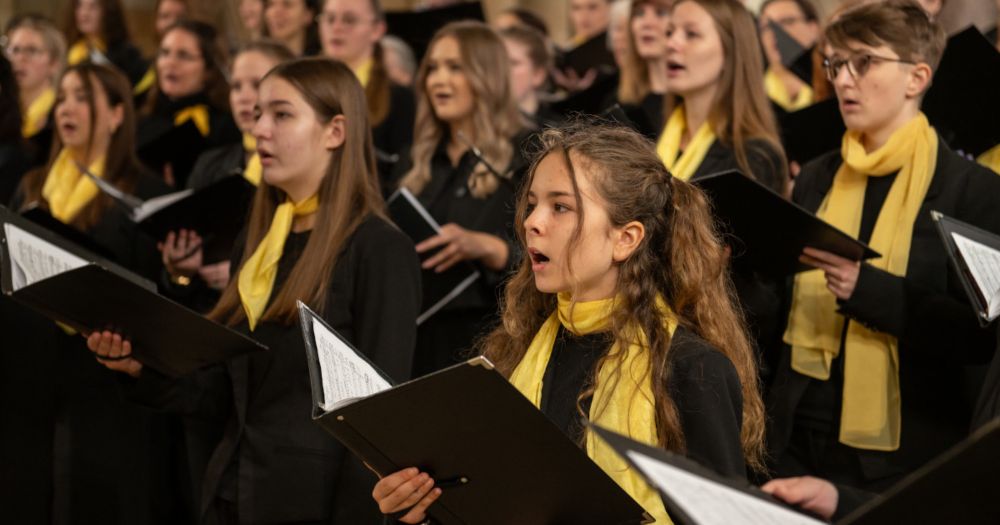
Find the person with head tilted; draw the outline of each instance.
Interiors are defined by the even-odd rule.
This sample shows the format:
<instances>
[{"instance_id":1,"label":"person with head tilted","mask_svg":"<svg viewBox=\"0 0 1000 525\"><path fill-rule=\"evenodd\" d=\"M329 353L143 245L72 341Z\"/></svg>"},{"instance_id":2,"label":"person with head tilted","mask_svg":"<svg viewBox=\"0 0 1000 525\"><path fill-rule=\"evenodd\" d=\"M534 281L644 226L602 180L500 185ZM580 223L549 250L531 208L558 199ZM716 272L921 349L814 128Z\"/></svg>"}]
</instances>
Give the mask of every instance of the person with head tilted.
<instances>
[{"instance_id":1,"label":"person with head tilted","mask_svg":"<svg viewBox=\"0 0 1000 525\"><path fill-rule=\"evenodd\" d=\"M314 20L317 15L319 0L269 0L264 2L262 36L275 40L288 48L295 56L300 57L317 55L321 51L316 26Z\"/></svg>"},{"instance_id":2,"label":"person with head tilted","mask_svg":"<svg viewBox=\"0 0 1000 525\"><path fill-rule=\"evenodd\" d=\"M91 359L79 335L70 334L26 309L4 310L0 325L13 351L21 341L31 341L16 370L45 370L22 378L9 375L4 381L23 387L22 399L31 401L30 409L4 410L16 432L5 428L0 434L19 433L50 449L32 458L31 473L25 477L10 471L2 477L14 480L48 478L43 489L28 480L29 488L16 488L16 494L25 494L26 501L44 500L43 507L29 510L29 517L44 509L46 516L67 516L67 523L166 523L175 503L169 482L171 472L169 419L122 401L114 376ZM115 262L149 279L161 271L153 240L143 236L124 209L83 174L85 170L125 192L146 199L165 193L166 187L141 167L134 155L135 120L131 102L131 87L125 77L110 67L84 62L68 68L60 77L54 113L56 134L49 164L25 177L13 203L17 209L33 204L48 210L55 218L83 232L106 250ZM4 465L20 465L18 458L0 458ZM44 522L51 518L24 517L24 522ZM20 449L9 449L5 442L3 453L25 453ZM46 497L31 493L40 489Z\"/></svg>"},{"instance_id":3,"label":"person with head tilted","mask_svg":"<svg viewBox=\"0 0 1000 525\"><path fill-rule=\"evenodd\" d=\"M133 85L139 82L147 70L147 64L138 49L131 43L123 9L120 0L73 0L71 9L65 9L65 15L63 32L69 46L66 61L71 66L88 59L96 63L110 63L122 71Z\"/></svg>"},{"instance_id":4,"label":"person with head tilted","mask_svg":"<svg viewBox=\"0 0 1000 525\"><path fill-rule=\"evenodd\" d=\"M532 28L518 25L498 31L507 50L511 69L510 73L511 89L521 111L538 129L559 124L561 117L550 108L548 104L540 100L541 93L548 81L548 72L552 66L552 58L544 35Z\"/></svg>"},{"instance_id":5,"label":"person with head tilted","mask_svg":"<svg viewBox=\"0 0 1000 525\"><path fill-rule=\"evenodd\" d=\"M254 108L257 101L258 85L266 73L279 64L294 59L288 49L272 41L264 40L243 45L236 53L232 63L229 101L233 117L243 136L243 141L204 151L198 158L187 182L187 188L199 190L228 177L242 177L255 186L259 184L262 167L252 130L256 121ZM168 279L163 284L168 287L173 297L198 310L208 310L218 301L218 292L225 288L230 276L230 261L205 261L203 249L191 249L202 245L203 239L199 232L183 230L169 233L160 246Z\"/></svg>"},{"instance_id":6,"label":"person with head tilted","mask_svg":"<svg viewBox=\"0 0 1000 525\"><path fill-rule=\"evenodd\" d=\"M56 99L55 82L64 65L65 42L60 32L48 19L35 15L26 15L12 21L6 32L7 40L4 52L11 62L19 88L21 112L23 116L22 135L28 142L32 150L33 165L42 165L50 153L52 138L52 109Z\"/></svg>"},{"instance_id":7,"label":"person with head tilted","mask_svg":"<svg viewBox=\"0 0 1000 525\"><path fill-rule=\"evenodd\" d=\"M412 242L386 219L379 188L363 90L349 67L327 59L302 59L277 65L262 79L257 104L258 119L253 129L263 169L243 244L234 254L234 275L209 317L247 334L268 346L269 350L212 367L189 377L172 381L128 357L132 345L109 332L92 334L87 343L104 365L137 378L125 386L133 399L165 410L226 421L226 427L204 471L199 518L208 523L379 523L378 510L368 497L375 476L310 419L311 392L295 301L306 303L377 366L398 381L409 377L420 297L419 264Z\"/></svg>"},{"instance_id":8,"label":"person with head tilted","mask_svg":"<svg viewBox=\"0 0 1000 525\"><path fill-rule=\"evenodd\" d=\"M423 374L454 363L471 345L473 338L495 322L497 288L510 260L511 249L508 243L515 189L524 162L519 156L519 142L524 123L510 89L507 53L499 36L481 22L450 23L437 32L419 69L416 85L417 109L414 145L395 167L399 185L413 193L442 228L439 234L417 245L418 253L441 250L424 261L424 295L443 298L450 289L450 280L434 276L458 264L475 263L483 276L420 326L414 373ZM469 145L473 145L482 153L483 163ZM486 163L503 176L492 173Z\"/></svg>"},{"instance_id":9,"label":"person with head tilted","mask_svg":"<svg viewBox=\"0 0 1000 525\"><path fill-rule=\"evenodd\" d=\"M379 0L325 0L320 2L320 8L317 20L323 54L344 63L354 71L365 90L374 143L383 187L387 187L393 164L412 139L415 114L415 101L411 90L392 81L387 73L385 50L380 42L386 31L385 16Z\"/></svg>"},{"instance_id":10,"label":"person with head tilted","mask_svg":"<svg viewBox=\"0 0 1000 525\"><path fill-rule=\"evenodd\" d=\"M507 285L502 310L503 321L478 347L504 376L662 525L671 521L658 494L584 426L587 421L653 446L682 454L723 475L744 478L748 469L762 469L764 413L757 382L755 358L737 305L732 301L724 243L715 228L706 196L692 185L671 176L656 156L652 143L626 128L579 125L573 128L546 130L541 137L542 148L518 197L516 224L521 252L518 268ZM383 512L399 516L402 523L419 523L441 492L429 475L412 467L383 477L372 491Z\"/></svg>"},{"instance_id":11,"label":"person with head tilted","mask_svg":"<svg viewBox=\"0 0 1000 525\"><path fill-rule=\"evenodd\" d=\"M624 35L626 39L615 102L620 103L628 115L635 111L637 116L631 117L641 131L655 133L662 129L664 118L664 101L667 90L667 26L671 2L664 0L634 0L629 3L629 13Z\"/></svg>"},{"instance_id":12,"label":"person with head tilted","mask_svg":"<svg viewBox=\"0 0 1000 525\"><path fill-rule=\"evenodd\" d=\"M767 61L767 69L764 79L768 97L784 111L795 111L811 105L814 101L811 83L802 79L788 67L787 58L782 56L778 46L777 39L771 27L772 22L790 36L806 53L810 53L818 38L820 29L817 10L810 0L767 0L761 6L759 20L760 38Z\"/></svg>"},{"instance_id":13,"label":"person with head tilted","mask_svg":"<svg viewBox=\"0 0 1000 525\"><path fill-rule=\"evenodd\" d=\"M968 430L971 408L964 395L965 364L985 361L992 355L995 343L993 329L980 330L931 220L932 209L990 231L1000 232L996 195L1000 195L1000 177L950 151L920 110L920 102L930 83L946 42L943 31L914 1L893 0L864 5L845 12L825 29L825 64L847 129L841 148L804 165L795 185L793 200L829 223L869 245L882 256L862 264L807 247L800 260L818 269L796 275L781 358L769 399L773 423L769 440L778 476L812 474L867 490L880 490L960 440Z\"/></svg>"},{"instance_id":14,"label":"person with head tilted","mask_svg":"<svg viewBox=\"0 0 1000 525\"><path fill-rule=\"evenodd\" d=\"M229 90L224 72L227 62L226 54L218 41L216 31L208 24L191 20L181 20L166 30L161 40L156 65L158 81L149 94L139 123L137 140L140 159L149 167L160 174L167 183L176 187L184 187L193 165L199 154L208 149L240 141L240 134L228 110L227 95Z\"/></svg>"}]
</instances>

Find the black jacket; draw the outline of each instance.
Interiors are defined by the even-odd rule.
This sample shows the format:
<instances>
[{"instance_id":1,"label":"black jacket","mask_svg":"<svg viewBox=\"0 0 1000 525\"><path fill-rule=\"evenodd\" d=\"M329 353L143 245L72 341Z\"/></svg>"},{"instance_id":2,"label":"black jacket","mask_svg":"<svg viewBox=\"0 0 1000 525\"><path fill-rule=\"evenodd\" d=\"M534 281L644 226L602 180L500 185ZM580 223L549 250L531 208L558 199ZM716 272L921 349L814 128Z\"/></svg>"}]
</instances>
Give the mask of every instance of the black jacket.
<instances>
[{"instance_id":1,"label":"black jacket","mask_svg":"<svg viewBox=\"0 0 1000 525\"><path fill-rule=\"evenodd\" d=\"M376 153L379 176L383 189L388 189L393 171L393 165L400 161L407 147L412 141L416 109L414 94L409 88L395 84L390 84L389 109L384 119L372 128L372 138Z\"/></svg>"},{"instance_id":2,"label":"black jacket","mask_svg":"<svg viewBox=\"0 0 1000 525\"><path fill-rule=\"evenodd\" d=\"M898 338L902 423L901 447L895 452L858 451L864 473L871 478L895 475L913 470L967 435L971 411L970 404L963 394L964 365L985 362L992 355L995 345L994 330L980 328L958 278L949 264L947 255L930 216L930 211L935 210L992 232L1000 232L1000 213L997 209L997 197L1000 193L1000 176L959 156L940 140L936 169L914 225L906 277L896 276L863 263L855 289L849 300L839 302L841 312L852 321ZM779 457L788 444L795 420L796 409L812 378L794 372L790 366L791 349L785 344L768 400L770 420L768 441L772 457ZM818 158L805 166L797 179L793 201L814 213L827 195L842 161L838 150Z\"/></svg>"}]
</instances>

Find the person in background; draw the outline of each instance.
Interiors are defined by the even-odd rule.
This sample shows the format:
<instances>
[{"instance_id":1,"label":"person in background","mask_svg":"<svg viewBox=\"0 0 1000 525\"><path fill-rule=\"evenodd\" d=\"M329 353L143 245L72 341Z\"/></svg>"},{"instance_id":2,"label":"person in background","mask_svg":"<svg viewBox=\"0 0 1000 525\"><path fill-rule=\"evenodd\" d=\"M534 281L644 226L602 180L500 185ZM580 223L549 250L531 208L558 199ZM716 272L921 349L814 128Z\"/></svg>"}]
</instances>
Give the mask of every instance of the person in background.
<instances>
[{"instance_id":1,"label":"person in background","mask_svg":"<svg viewBox=\"0 0 1000 525\"><path fill-rule=\"evenodd\" d=\"M0 205L6 206L9 202L20 182L23 175L30 167L30 160L24 151L24 142L21 132L23 126L19 101L18 85L10 63L5 54L0 54Z\"/></svg>"},{"instance_id":2,"label":"person in background","mask_svg":"<svg viewBox=\"0 0 1000 525\"><path fill-rule=\"evenodd\" d=\"M161 40L166 31L180 20L190 16L190 7L187 0L157 0L155 11L155 28L157 40ZM150 90L156 83L156 63L155 59L143 76L134 88L137 106L141 106Z\"/></svg>"},{"instance_id":3,"label":"person in background","mask_svg":"<svg viewBox=\"0 0 1000 525\"><path fill-rule=\"evenodd\" d=\"M767 0L761 6L759 20L760 38L768 64L768 68L764 78L766 91L770 99L785 111L794 111L805 108L815 102L810 84L799 77L785 65L785 60L779 52L776 39L770 24L776 24L791 37L809 54L819 38L820 29L817 10L810 0Z\"/></svg>"},{"instance_id":4,"label":"person in background","mask_svg":"<svg viewBox=\"0 0 1000 525\"><path fill-rule=\"evenodd\" d=\"M617 101L641 131L655 139L659 131L663 129L665 96L667 92L667 30L671 2L667 0L633 0L630 4L627 30L628 50L620 74L617 92Z\"/></svg>"},{"instance_id":5,"label":"person in background","mask_svg":"<svg viewBox=\"0 0 1000 525\"><path fill-rule=\"evenodd\" d=\"M320 53L320 45L315 21L318 11L318 0L267 0L264 5L264 29L263 36L273 39L286 46L296 57L312 56Z\"/></svg>"},{"instance_id":6,"label":"person in background","mask_svg":"<svg viewBox=\"0 0 1000 525\"><path fill-rule=\"evenodd\" d=\"M242 26L246 34L248 41L257 41L263 37L264 27L264 0L237 0L238 4L237 9L238 15Z\"/></svg>"},{"instance_id":7,"label":"person in background","mask_svg":"<svg viewBox=\"0 0 1000 525\"><path fill-rule=\"evenodd\" d=\"M527 26L515 26L499 31L507 50L511 68L510 77L513 94L522 113L538 128L555 125L561 121L559 115L552 111L549 106L540 100L540 94L548 80L548 72L552 66L552 58L543 34Z\"/></svg>"},{"instance_id":8,"label":"person in background","mask_svg":"<svg viewBox=\"0 0 1000 525\"><path fill-rule=\"evenodd\" d=\"M398 37L391 35L384 35L380 40L384 55L384 64L390 80L395 84L412 89L413 82L417 67L416 59L413 51L407 43Z\"/></svg>"},{"instance_id":9,"label":"person in background","mask_svg":"<svg viewBox=\"0 0 1000 525\"><path fill-rule=\"evenodd\" d=\"M66 9L63 32L69 47L67 57L67 65L74 65L88 59L98 63L111 63L125 74L133 86L139 82L147 70L147 64L140 52L132 43L120 0L73 0L72 9Z\"/></svg>"}]
</instances>

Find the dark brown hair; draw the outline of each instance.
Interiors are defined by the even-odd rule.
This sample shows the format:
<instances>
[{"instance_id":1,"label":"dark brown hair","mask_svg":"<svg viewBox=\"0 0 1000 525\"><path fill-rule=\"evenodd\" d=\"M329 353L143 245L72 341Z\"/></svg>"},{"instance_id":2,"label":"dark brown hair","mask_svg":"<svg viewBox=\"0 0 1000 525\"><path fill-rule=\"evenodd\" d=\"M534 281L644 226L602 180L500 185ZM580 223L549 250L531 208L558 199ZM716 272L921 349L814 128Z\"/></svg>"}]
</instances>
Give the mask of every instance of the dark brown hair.
<instances>
[{"instance_id":1,"label":"dark brown hair","mask_svg":"<svg viewBox=\"0 0 1000 525\"><path fill-rule=\"evenodd\" d=\"M833 47L846 49L854 42L873 47L888 46L903 60L928 64L933 71L937 70L946 42L946 35L940 25L933 21L920 5L911 0L889 0L884 2L867 3L846 11L830 23L824 31L825 40Z\"/></svg>"},{"instance_id":2,"label":"dark brown hair","mask_svg":"<svg viewBox=\"0 0 1000 525\"><path fill-rule=\"evenodd\" d=\"M101 12L100 29L100 36L109 48L122 42L126 42L130 40L129 30L125 18L120 0L99 0ZM63 30L68 44L72 45L83 37L76 24L75 11L79 0L74 0L66 13Z\"/></svg>"},{"instance_id":3,"label":"dark brown hair","mask_svg":"<svg viewBox=\"0 0 1000 525\"><path fill-rule=\"evenodd\" d=\"M543 34L531 27L523 25L517 25L498 31L502 38L514 41L526 47L528 51L528 56L535 68L541 68L547 71L553 66L553 58L548 45Z\"/></svg>"},{"instance_id":4,"label":"dark brown hair","mask_svg":"<svg viewBox=\"0 0 1000 525\"><path fill-rule=\"evenodd\" d=\"M236 56L244 53L255 52L260 53L280 63L293 60L296 58L288 48L279 42L269 39L259 39L244 44L237 48L233 55L234 62Z\"/></svg>"},{"instance_id":5,"label":"dark brown hair","mask_svg":"<svg viewBox=\"0 0 1000 525\"><path fill-rule=\"evenodd\" d=\"M543 148L534 163L517 201L516 230L523 251L520 267L507 284L502 304L502 324L479 344L480 351L493 362L501 373L508 377L523 358L537 331L556 308L556 294L541 293L535 286L525 239L524 222L528 214L527 194L540 161L551 154L565 157L577 200L577 228L566 253L571 253L579 245L584 217L577 179L581 168L604 203L611 225L618 228L632 221L642 222L646 235L634 253L620 265L615 293L618 299L611 320L611 334L616 345L623 348L635 341L634 327L638 326L648 341L659 444L665 449L683 453L687 447L676 406L667 387L673 370L668 358L672 341L656 302L662 297L682 325L707 341L732 362L742 383L742 407L741 444L747 464L758 470L763 467L764 410L759 391L756 360L729 276L728 259L705 196L697 187L670 176L657 156L654 145L630 129L589 124L543 131L540 140ZM625 356L621 351L614 356L603 355L591 373L592 379L604 363ZM581 399L593 393L593 379Z\"/></svg>"},{"instance_id":6,"label":"dark brown hair","mask_svg":"<svg viewBox=\"0 0 1000 525\"><path fill-rule=\"evenodd\" d=\"M620 78L617 93L618 101L624 104L639 105L646 96L651 92L648 66L645 60L639 55L634 42L634 36L631 22L638 14L639 9L645 5L670 8L674 0L631 0L629 8L628 20L625 27L625 34L628 41L628 51L620 71Z\"/></svg>"},{"instance_id":7,"label":"dark brown hair","mask_svg":"<svg viewBox=\"0 0 1000 525\"><path fill-rule=\"evenodd\" d=\"M767 6L773 3L781 1L790 1L796 4L802 13L806 22L818 22L819 16L817 9L810 0L766 0L758 7L758 12L762 13Z\"/></svg>"},{"instance_id":8,"label":"dark brown hair","mask_svg":"<svg viewBox=\"0 0 1000 525\"><path fill-rule=\"evenodd\" d=\"M321 314L325 309L325 301L333 269L347 241L365 219L372 214L385 218L384 205L376 172L374 153L363 92L353 72L341 63L321 58L306 58L279 64L262 79L280 78L293 86L313 110L319 122L325 124L338 115L345 116L345 139L342 145L331 152L325 175L318 191L319 204L314 227L302 255L294 265L288 279L281 288L274 291L273 298L262 316L262 320L274 320L287 325L294 323L297 315L296 300L301 300ZM270 228L276 207L286 201L286 194L262 179L254 200L248 224L248 231L243 257L244 261L250 257ZM207 316L232 326L246 319L238 291L238 278L233 278L225 289L218 304Z\"/></svg>"},{"instance_id":9,"label":"dark brown hair","mask_svg":"<svg viewBox=\"0 0 1000 525\"><path fill-rule=\"evenodd\" d=\"M84 88L90 113L90 138L92 142L97 118L94 86L96 81L105 92L110 108L122 106L124 119L112 135L105 156L103 179L127 193L132 193L142 169L135 155L135 116L132 104L132 89L128 79L114 68L85 61L65 69L59 80L59 94L53 111L57 112L65 95L61 92L61 81L70 74L78 75ZM58 133L53 133L53 144L49 160L44 168L35 171L25 177L22 188L26 203L43 202L42 190L48 173L63 147ZM71 224L84 231L96 224L114 201L102 191L72 219Z\"/></svg>"},{"instance_id":10,"label":"dark brown hair","mask_svg":"<svg viewBox=\"0 0 1000 525\"><path fill-rule=\"evenodd\" d=\"M222 43L218 34L213 26L201 21L189 19L181 19L165 30L161 39L161 43L172 31L183 31L195 37L201 55L204 63L204 85L202 91L207 96L209 103L214 109L225 112L229 109L228 100L229 86L226 74L229 64L227 49ZM162 96L158 82L151 88L143 109L143 114L150 114L154 112L159 100Z\"/></svg>"}]
</instances>

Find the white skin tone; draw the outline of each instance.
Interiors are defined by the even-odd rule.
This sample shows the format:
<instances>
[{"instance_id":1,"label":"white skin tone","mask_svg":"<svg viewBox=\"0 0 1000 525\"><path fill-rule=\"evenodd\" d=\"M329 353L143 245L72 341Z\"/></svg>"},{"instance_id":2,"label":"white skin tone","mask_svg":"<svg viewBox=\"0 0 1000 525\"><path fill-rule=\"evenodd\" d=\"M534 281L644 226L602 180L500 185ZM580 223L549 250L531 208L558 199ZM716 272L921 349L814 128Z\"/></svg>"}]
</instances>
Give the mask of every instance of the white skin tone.
<instances>
[{"instance_id":1,"label":"white skin tone","mask_svg":"<svg viewBox=\"0 0 1000 525\"><path fill-rule=\"evenodd\" d=\"M625 16L613 16L608 28L610 39L611 50L616 64L620 69L627 59L629 49L628 36L628 26L630 21L627 15Z\"/></svg>"},{"instance_id":2,"label":"white skin tone","mask_svg":"<svg viewBox=\"0 0 1000 525\"><path fill-rule=\"evenodd\" d=\"M644 238L644 227L637 220L620 227L611 226L603 200L592 185L586 172L587 163L571 153L583 208L583 224L579 242L573 251L571 276L566 263L570 249L570 240L576 230L580 216L571 179L562 152L548 154L539 164L535 172L528 195L529 213L524 223L528 252L531 256L536 288L543 293L572 292L575 301L590 301L611 298L615 293L619 265L633 254ZM415 468L408 468L383 477L374 487L373 496L382 512L388 514L410 509L399 521L415 525L425 519L427 509L441 494L430 475Z\"/></svg>"},{"instance_id":3,"label":"white skin tone","mask_svg":"<svg viewBox=\"0 0 1000 525\"><path fill-rule=\"evenodd\" d=\"M386 32L385 22L376 19L369 0L327 0L323 5L319 18L318 26L324 55L343 62L351 68L355 70L372 57L375 45Z\"/></svg>"},{"instance_id":4,"label":"white skin tone","mask_svg":"<svg viewBox=\"0 0 1000 525\"><path fill-rule=\"evenodd\" d=\"M187 10L185 4L179 1L173 0L163 0L160 4L156 13L155 28L157 34L162 36L164 31L179 20L187 16Z\"/></svg>"},{"instance_id":5,"label":"white skin tone","mask_svg":"<svg viewBox=\"0 0 1000 525\"><path fill-rule=\"evenodd\" d=\"M504 38L504 43L507 50L510 63L510 77L513 94L522 112L531 115L536 113L539 106L538 91L544 83L546 78L546 71L532 62L529 53L528 46L516 40L509 38Z\"/></svg>"},{"instance_id":6,"label":"white skin tone","mask_svg":"<svg viewBox=\"0 0 1000 525\"><path fill-rule=\"evenodd\" d=\"M570 0L570 18L573 28L575 38L586 39L597 35L606 30L608 24L610 5L608 0Z\"/></svg>"},{"instance_id":7,"label":"white skin tone","mask_svg":"<svg viewBox=\"0 0 1000 525\"><path fill-rule=\"evenodd\" d=\"M260 36L263 24L264 1L260 0L240 0L238 7L238 14L243 25L253 38L257 38Z\"/></svg>"},{"instance_id":8,"label":"white skin tone","mask_svg":"<svg viewBox=\"0 0 1000 525\"><path fill-rule=\"evenodd\" d=\"M516 26L521 25L521 22L515 14L509 12L505 12L501 14L493 21L492 26L498 31L507 29Z\"/></svg>"},{"instance_id":9,"label":"white skin tone","mask_svg":"<svg viewBox=\"0 0 1000 525\"><path fill-rule=\"evenodd\" d=\"M413 80L413 73L405 67L399 53L393 48L387 46L383 48L384 53L383 62L386 72L390 80L401 86L412 86Z\"/></svg>"},{"instance_id":10,"label":"white skin tone","mask_svg":"<svg viewBox=\"0 0 1000 525\"><path fill-rule=\"evenodd\" d=\"M90 78L93 94L96 116L92 130L90 126L91 115L84 83L75 71L64 76L59 86L56 105L54 109L56 130L64 147L75 161L85 166L89 166L106 152L110 144L113 134L121 124L124 117L124 108L120 105L110 106L107 95L101 83L95 78Z\"/></svg>"},{"instance_id":11,"label":"white skin tone","mask_svg":"<svg viewBox=\"0 0 1000 525\"><path fill-rule=\"evenodd\" d=\"M211 288L221 290L228 284L230 265L229 260L210 265L203 265L203 254L200 248L202 240L196 232L183 229L176 233L170 232L162 243L158 245L162 253L163 262L170 275L189 277L197 273ZM279 62L265 54L254 50L238 54L233 63L231 78L230 101L232 114L240 131L250 134L256 122L254 108L257 102L258 90L261 78Z\"/></svg>"},{"instance_id":12,"label":"white skin tone","mask_svg":"<svg viewBox=\"0 0 1000 525\"><path fill-rule=\"evenodd\" d=\"M650 3L644 3L636 7L636 11L630 22L634 45L638 55L645 61L649 73L650 87L653 93L664 94L667 90L667 34L669 18L669 11L667 7Z\"/></svg>"},{"instance_id":13,"label":"white skin tone","mask_svg":"<svg viewBox=\"0 0 1000 525\"><path fill-rule=\"evenodd\" d=\"M26 108L33 102L46 90L53 86L53 79L59 67L59 61L46 46L42 34L36 30L25 27L20 27L12 31L9 36L7 51L19 90L22 108Z\"/></svg>"},{"instance_id":14,"label":"white skin tone","mask_svg":"<svg viewBox=\"0 0 1000 525\"><path fill-rule=\"evenodd\" d=\"M788 91L792 97L797 96L798 92L805 86L804 82L784 67L777 47L775 37L769 23L773 21L777 24L802 46L808 48L814 45L819 35L819 25L814 21L808 21L802 11L796 3L790 0L779 0L769 4L760 12L759 26L760 36L768 63L771 69L776 72L785 84Z\"/></svg>"},{"instance_id":15,"label":"white skin tone","mask_svg":"<svg viewBox=\"0 0 1000 525\"><path fill-rule=\"evenodd\" d=\"M932 20L936 19L940 13L943 7L943 0L916 0L921 6L928 14Z\"/></svg>"},{"instance_id":16,"label":"white skin tone","mask_svg":"<svg viewBox=\"0 0 1000 525\"><path fill-rule=\"evenodd\" d=\"M709 13L697 3L686 1L675 5L672 15L668 23L667 62L667 90L682 97L686 116L686 129L682 139L682 148L686 146L696 132L707 119L719 85L725 58L721 40L714 21Z\"/></svg>"},{"instance_id":17,"label":"white skin tone","mask_svg":"<svg viewBox=\"0 0 1000 525\"><path fill-rule=\"evenodd\" d=\"M833 82L845 126L850 130L860 132L862 145L869 154L885 144L894 132L918 115L922 95L929 86L932 75L931 67L925 63L910 64L873 59L867 72L857 80L852 76L847 65L841 67ZM839 299L846 300L850 298L856 286L860 269L860 263L815 248L805 248L799 261L824 271L828 289ZM858 43L852 43L847 49L827 48L827 57L832 60L845 59L851 55L864 54L888 58L900 58L889 46L871 47Z\"/></svg>"},{"instance_id":18,"label":"white skin tone","mask_svg":"<svg viewBox=\"0 0 1000 525\"><path fill-rule=\"evenodd\" d=\"M253 129L262 158L263 178L267 183L281 189L295 202L302 202L316 193L325 175L332 151L344 144L347 121L341 114L325 123L320 121L314 111L291 84L281 78L270 78L261 83L258 104L259 117ZM105 367L137 377L141 376L142 364L130 356L132 351L131 343L115 332L92 332L87 338L88 347ZM295 217L292 230L298 232L311 229L315 222L315 214Z\"/></svg>"},{"instance_id":19,"label":"white skin tone","mask_svg":"<svg viewBox=\"0 0 1000 525\"><path fill-rule=\"evenodd\" d=\"M308 9L304 0L267 0L264 12L264 19L271 37L285 45L297 56L303 55L306 42L306 30L309 24L313 23L314 13Z\"/></svg>"},{"instance_id":20,"label":"white skin tone","mask_svg":"<svg viewBox=\"0 0 1000 525\"><path fill-rule=\"evenodd\" d=\"M457 138L460 131L474 141L475 131L472 121L475 104L475 95L466 73L457 40L450 36L439 39L428 52L428 65L425 90L436 118L444 122L451 131L447 151L453 165L457 165L462 156L468 148L463 141ZM495 235L468 230L454 223L449 223L442 226L440 233L419 243L415 248L419 254L444 246L440 251L422 263L422 268L431 269L439 273L464 260L480 260L488 269L501 270L506 266L508 255L507 243Z\"/></svg>"},{"instance_id":21,"label":"white skin tone","mask_svg":"<svg viewBox=\"0 0 1000 525\"><path fill-rule=\"evenodd\" d=\"M102 9L99 0L78 0L75 9L75 19L77 28L86 38L96 38L100 36Z\"/></svg>"},{"instance_id":22,"label":"white skin tone","mask_svg":"<svg viewBox=\"0 0 1000 525\"><path fill-rule=\"evenodd\" d=\"M825 480L809 476L775 479L768 482L761 487L762 490L791 505L797 506L813 513L827 520L831 519L836 511L839 498L839 494L835 486Z\"/></svg>"},{"instance_id":23,"label":"white skin tone","mask_svg":"<svg viewBox=\"0 0 1000 525\"><path fill-rule=\"evenodd\" d=\"M169 98L176 99L195 94L204 88L206 70L206 64L199 48L197 37L187 31L180 29L175 29L166 33L161 42L156 62L157 75L160 91Z\"/></svg>"}]
</instances>

